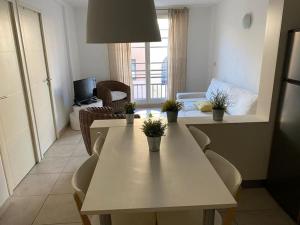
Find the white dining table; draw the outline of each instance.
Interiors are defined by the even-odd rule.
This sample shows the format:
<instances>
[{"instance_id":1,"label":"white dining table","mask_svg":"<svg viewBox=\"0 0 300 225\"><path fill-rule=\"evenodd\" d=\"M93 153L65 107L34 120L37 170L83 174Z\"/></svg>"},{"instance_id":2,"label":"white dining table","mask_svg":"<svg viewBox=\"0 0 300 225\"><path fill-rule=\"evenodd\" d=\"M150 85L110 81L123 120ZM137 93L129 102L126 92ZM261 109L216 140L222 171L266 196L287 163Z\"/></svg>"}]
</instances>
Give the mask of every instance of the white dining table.
<instances>
[{"instance_id":1,"label":"white dining table","mask_svg":"<svg viewBox=\"0 0 300 225\"><path fill-rule=\"evenodd\" d=\"M130 126L118 126L108 127L108 131L105 142L87 192L81 211L82 214L91 215L109 215L119 213L134 213L191 210L204 210L204 225L210 225L214 224L214 210L236 207L237 203L218 175L193 137L184 123L176 123L169 125L165 136L162 137L160 152L149 152L146 136L141 131L141 122L136 125Z\"/></svg>"}]
</instances>

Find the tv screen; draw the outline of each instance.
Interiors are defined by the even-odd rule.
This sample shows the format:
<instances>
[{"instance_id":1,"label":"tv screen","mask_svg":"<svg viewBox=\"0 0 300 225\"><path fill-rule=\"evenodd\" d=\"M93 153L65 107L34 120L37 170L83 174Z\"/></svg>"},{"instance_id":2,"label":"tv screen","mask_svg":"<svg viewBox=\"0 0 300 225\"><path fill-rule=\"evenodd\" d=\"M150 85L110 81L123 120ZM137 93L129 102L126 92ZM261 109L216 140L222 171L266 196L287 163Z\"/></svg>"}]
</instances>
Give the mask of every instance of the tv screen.
<instances>
[{"instance_id":1,"label":"tv screen","mask_svg":"<svg viewBox=\"0 0 300 225\"><path fill-rule=\"evenodd\" d=\"M93 96L93 90L96 86L96 81L95 77L92 77L84 79L75 81L74 82L74 86L75 102L80 102L88 100L92 98Z\"/></svg>"}]
</instances>

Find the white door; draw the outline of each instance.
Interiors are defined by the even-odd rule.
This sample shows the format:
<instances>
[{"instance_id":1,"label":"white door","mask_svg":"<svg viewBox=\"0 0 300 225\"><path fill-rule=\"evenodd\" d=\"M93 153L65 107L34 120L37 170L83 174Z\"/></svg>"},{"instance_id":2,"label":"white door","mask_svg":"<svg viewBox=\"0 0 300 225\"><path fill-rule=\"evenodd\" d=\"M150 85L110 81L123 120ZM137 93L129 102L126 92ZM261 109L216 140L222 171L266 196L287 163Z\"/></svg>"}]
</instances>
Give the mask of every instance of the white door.
<instances>
[{"instance_id":1,"label":"white door","mask_svg":"<svg viewBox=\"0 0 300 225\"><path fill-rule=\"evenodd\" d=\"M31 92L36 123L40 148L43 155L53 143L56 138L53 115L50 91L50 79L48 79L47 65L45 56L43 38L42 34L40 16L37 12L20 6L19 8L18 6L22 37L24 48L27 70Z\"/></svg>"},{"instance_id":2,"label":"white door","mask_svg":"<svg viewBox=\"0 0 300 225\"><path fill-rule=\"evenodd\" d=\"M12 26L11 15L11 5L5 0L0 0L0 147L4 164L10 174L9 179L9 183L11 188L15 187L30 170L35 164L34 150L29 122L21 76L20 67Z\"/></svg>"}]
</instances>

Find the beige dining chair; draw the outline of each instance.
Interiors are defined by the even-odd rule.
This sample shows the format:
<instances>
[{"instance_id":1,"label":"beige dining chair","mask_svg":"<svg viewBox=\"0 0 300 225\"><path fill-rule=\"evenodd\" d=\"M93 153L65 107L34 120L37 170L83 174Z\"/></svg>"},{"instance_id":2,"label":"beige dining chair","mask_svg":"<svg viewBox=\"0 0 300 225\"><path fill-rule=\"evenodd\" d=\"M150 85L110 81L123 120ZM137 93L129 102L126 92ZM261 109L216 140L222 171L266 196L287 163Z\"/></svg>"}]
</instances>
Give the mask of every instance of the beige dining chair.
<instances>
[{"instance_id":1,"label":"beige dining chair","mask_svg":"<svg viewBox=\"0 0 300 225\"><path fill-rule=\"evenodd\" d=\"M189 129L192 135L200 147L204 152L208 149L209 149L211 142L210 138L202 131L196 127L194 126L189 126Z\"/></svg>"},{"instance_id":2,"label":"beige dining chair","mask_svg":"<svg viewBox=\"0 0 300 225\"><path fill-rule=\"evenodd\" d=\"M208 159L217 172L224 183L233 196L237 199L238 191L240 187L242 180L241 176L238 170L227 160L213 151L206 151L206 155ZM157 220L158 218L158 225L193 225L197 224L199 225L203 224L203 211L179 211L177 212L166 212L158 213ZM230 208L232 209L227 209L223 217L221 215L218 211L215 211L215 218L214 225L232 225L235 215L235 208Z\"/></svg>"},{"instance_id":3,"label":"beige dining chair","mask_svg":"<svg viewBox=\"0 0 300 225\"><path fill-rule=\"evenodd\" d=\"M93 146L93 154L95 154L99 156L100 156L101 151L105 141L105 137L103 133L102 132L98 132L97 134L98 136Z\"/></svg>"},{"instance_id":4,"label":"beige dining chair","mask_svg":"<svg viewBox=\"0 0 300 225\"><path fill-rule=\"evenodd\" d=\"M75 192L74 192L73 196L77 206L83 225L100 225L100 220L99 216L92 216L82 215L80 212L82 205L93 174L98 160L98 155L94 154L88 158L75 172L73 175L72 180L72 186Z\"/></svg>"}]
</instances>

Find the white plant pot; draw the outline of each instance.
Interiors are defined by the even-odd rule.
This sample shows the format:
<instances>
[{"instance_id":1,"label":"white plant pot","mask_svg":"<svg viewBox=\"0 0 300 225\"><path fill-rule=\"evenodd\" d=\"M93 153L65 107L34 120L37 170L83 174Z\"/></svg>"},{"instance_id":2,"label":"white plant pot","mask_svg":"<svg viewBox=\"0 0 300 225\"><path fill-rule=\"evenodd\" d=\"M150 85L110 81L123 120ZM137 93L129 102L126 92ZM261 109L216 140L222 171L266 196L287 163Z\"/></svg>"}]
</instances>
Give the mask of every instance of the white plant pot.
<instances>
[{"instance_id":1,"label":"white plant pot","mask_svg":"<svg viewBox=\"0 0 300 225\"><path fill-rule=\"evenodd\" d=\"M134 122L134 114L126 114L126 118L127 124L133 124Z\"/></svg>"},{"instance_id":2,"label":"white plant pot","mask_svg":"<svg viewBox=\"0 0 300 225\"><path fill-rule=\"evenodd\" d=\"M161 137L147 137L148 144L149 148L149 151L153 152L157 152L161 150L160 149Z\"/></svg>"}]
</instances>

